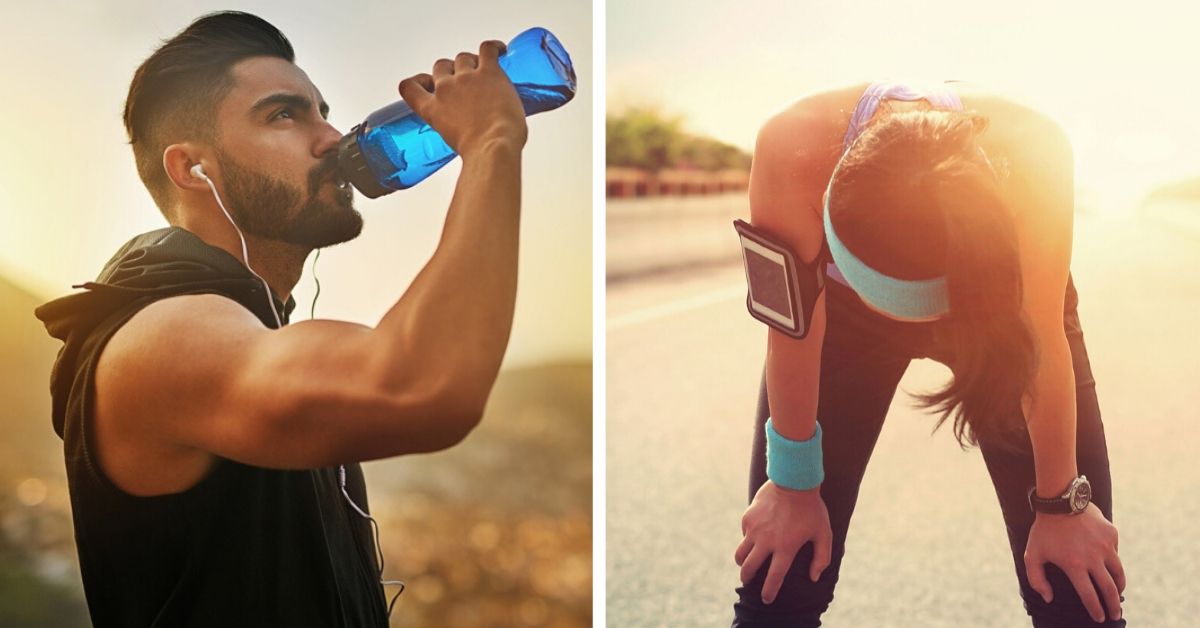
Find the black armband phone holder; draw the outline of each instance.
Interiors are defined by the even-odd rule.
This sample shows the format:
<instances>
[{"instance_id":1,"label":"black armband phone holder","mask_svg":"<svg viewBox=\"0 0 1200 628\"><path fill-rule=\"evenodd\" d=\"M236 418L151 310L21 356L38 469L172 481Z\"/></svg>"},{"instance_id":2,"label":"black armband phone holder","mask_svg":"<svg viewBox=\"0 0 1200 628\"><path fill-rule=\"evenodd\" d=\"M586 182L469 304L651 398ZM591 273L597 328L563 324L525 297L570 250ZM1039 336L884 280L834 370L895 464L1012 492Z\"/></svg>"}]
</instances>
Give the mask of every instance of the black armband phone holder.
<instances>
[{"instance_id":1,"label":"black armband phone holder","mask_svg":"<svg viewBox=\"0 0 1200 628\"><path fill-rule=\"evenodd\" d=\"M735 220L734 225L739 235L748 286L747 307L751 315L769 326L791 337L801 339L806 336L809 329L816 300L824 286L823 255L819 255L811 265L804 265L789 246L766 232L741 220Z\"/></svg>"}]
</instances>

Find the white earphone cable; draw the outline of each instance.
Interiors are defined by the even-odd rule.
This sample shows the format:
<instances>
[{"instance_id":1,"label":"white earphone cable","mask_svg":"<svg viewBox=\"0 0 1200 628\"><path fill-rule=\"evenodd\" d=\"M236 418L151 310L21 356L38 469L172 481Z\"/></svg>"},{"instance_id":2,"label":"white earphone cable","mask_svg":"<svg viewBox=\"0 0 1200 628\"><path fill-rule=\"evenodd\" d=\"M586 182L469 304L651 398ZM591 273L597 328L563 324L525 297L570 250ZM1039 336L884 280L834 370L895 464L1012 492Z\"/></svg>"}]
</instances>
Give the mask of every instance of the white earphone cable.
<instances>
[{"instance_id":1,"label":"white earphone cable","mask_svg":"<svg viewBox=\"0 0 1200 628\"><path fill-rule=\"evenodd\" d=\"M278 328L282 327L282 322L274 303L274 298L270 288L266 281L253 270L248 260L248 253L246 243L243 235L228 211L225 207L217 190L211 179L201 171L198 173L209 186L214 194L220 208L230 223L234 228L239 238L241 245L243 262L249 272L257 278L263 284L270 307Z\"/></svg>"},{"instance_id":2,"label":"white earphone cable","mask_svg":"<svg viewBox=\"0 0 1200 628\"><path fill-rule=\"evenodd\" d=\"M406 582L398 580L383 580L383 574L385 563L380 541L379 525L373 517L358 506L349 495L346 486L346 472L344 464L338 467L338 479L342 494L356 512L369 521L373 531L377 559L379 567L378 576L382 585L399 585L400 587L389 603L387 611L389 619L396 601L406 588Z\"/></svg>"},{"instance_id":3,"label":"white earphone cable","mask_svg":"<svg viewBox=\"0 0 1200 628\"><path fill-rule=\"evenodd\" d=\"M310 320L315 318L315 307L321 291L321 285L316 270L319 259L322 249L318 248L316 251L312 267L312 272L315 285L315 292L310 309Z\"/></svg>"},{"instance_id":4,"label":"white earphone cable","mask_svg":"<svg viewBox=\"0 0 1200 628\"><path fill-rule=\"evenodd\" d=\"M406 588L406 583L398 580L383 580L384 559L379 537L379 526L375 519L356 504L349 495L346 486L346 473L344 465L340 465L338 471L338 479L341 491L345 499L358 514L368 520L372 527L379 570L377 576L382 585L399 585L400 589L391 600L387 608L387 612L389 619L396 601ZM270 306L278 327L282 327L281 319L275 307L272 293L266 281L252 269L249 263L247 246L242 233L224 205L214 184L198 165L193 168L192 172L207 183L212 191L222 211L237 233L242 247L242 260L247 269L263 284ZM319 280L317 280L317 293L314 297L310 320L315 312L316 299L320 292ZM319 248L314 261L313 274L316 281L315 266L320 254Z\"/></svg>"}]
</instances>

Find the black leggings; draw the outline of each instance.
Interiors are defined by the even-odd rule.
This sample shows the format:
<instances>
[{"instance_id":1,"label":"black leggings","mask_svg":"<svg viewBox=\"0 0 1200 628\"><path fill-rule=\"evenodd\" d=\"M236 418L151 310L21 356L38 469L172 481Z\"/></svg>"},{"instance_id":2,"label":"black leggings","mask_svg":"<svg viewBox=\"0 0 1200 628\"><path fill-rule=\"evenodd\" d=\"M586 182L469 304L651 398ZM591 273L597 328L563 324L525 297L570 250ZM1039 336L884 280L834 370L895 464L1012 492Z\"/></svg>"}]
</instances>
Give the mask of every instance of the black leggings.
<instances>
[{"instance_id":1,"label":"black leggings","mask_svg":"<svg viewBox=\"0 0 1200 628\"><path fill-rule=\"evenodd\" d=\"M869 310L849 287L829 280L826 290L827 325L822 354L818 416L822 427L825 476L820 493L828 509L833 537L831 563L815 584L807 576L814 549L810 542L799 551L773 604L763 605L760 592L770 561L765 561L751 582L739 587L733 626L737 628L775 626L816 627L831 602L845 548L846 535L863 475L899 381L912 359L926 357L950 363L940 342L937 323L909 323L892 320ZM1022 556L1034 518L1027 501L1027 489L1036 483L1033 454L1012 454L983 441L979 445L1003 512L1022 599L1035 628L1086 626L1125 627L1124 619L1098 624L1092 621L1066 575L1054 565L1046 564L1046 573L1055 595L1049 605L1029 585ZM1069 277L1065 299L1064 326L1071 352L1077 389L1077 466L1092 484L1094 502L1108 520L1112 522L1112 492L1106 445L1093 379L1077 313L1078 295ZM766 480L764 426L769 411L764 378L755 423L749 493L751 499Z\"/></svg>"}]
</instances>

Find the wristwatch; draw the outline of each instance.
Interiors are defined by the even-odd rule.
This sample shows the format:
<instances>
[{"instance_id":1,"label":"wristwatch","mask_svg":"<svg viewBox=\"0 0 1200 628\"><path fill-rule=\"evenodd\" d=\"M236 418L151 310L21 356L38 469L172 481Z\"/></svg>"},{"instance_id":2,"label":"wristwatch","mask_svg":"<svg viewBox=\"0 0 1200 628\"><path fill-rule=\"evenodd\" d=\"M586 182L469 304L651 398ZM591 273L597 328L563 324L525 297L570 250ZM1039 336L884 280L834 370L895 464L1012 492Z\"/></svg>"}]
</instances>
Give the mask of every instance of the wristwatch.
<instances>
[{"instance_id":1,"label":"wristwatch","mask_svg":"<svg viewBox=\"0 0 1200 628\"><path fill-rule=\"evenodd\" d=\"M1085 475L1075 478L1065 492L1059 497L1047 499L1038 497L1036 493L1036 486L1030 488L1028 492L1028 500L1033 511L1050 514L1064 514L1075 515L1083 512L1091 501L1093 491Z\"/></svg>"}]
</instances>

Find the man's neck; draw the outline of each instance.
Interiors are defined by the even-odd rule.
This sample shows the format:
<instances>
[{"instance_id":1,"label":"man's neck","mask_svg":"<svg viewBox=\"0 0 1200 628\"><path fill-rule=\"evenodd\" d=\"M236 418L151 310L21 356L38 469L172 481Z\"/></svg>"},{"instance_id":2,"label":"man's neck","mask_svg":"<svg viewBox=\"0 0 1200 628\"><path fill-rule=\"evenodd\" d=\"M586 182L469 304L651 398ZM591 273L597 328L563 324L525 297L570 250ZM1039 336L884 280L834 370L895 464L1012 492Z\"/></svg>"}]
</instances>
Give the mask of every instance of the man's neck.
<instances>
[{"instance_id":1,"label":"man's neck","mask_svg":"<svg viewBox=\"0 0 1200 628\"><path fill-rule=\"evenodd\" d=\"M304 246L279 241L260 238L251 234L245 234L245 238L250 268L267 282L272 291L282 302L286 302L302 274L305 261L312 249ZM227 222L215 224L197 224L184 220L178 226L191 232L210 245L222 249L239 261L243 261L241 242L232 226Z\"/></svg>"}]
</instances>

